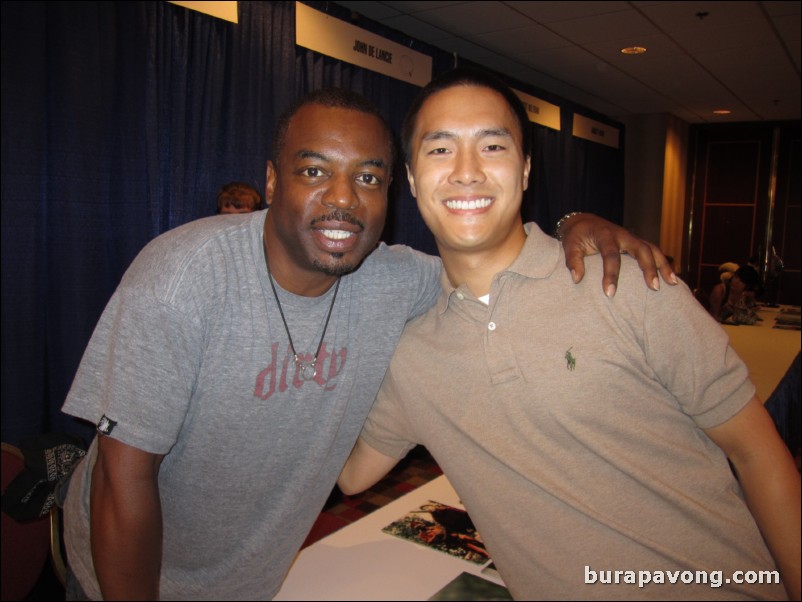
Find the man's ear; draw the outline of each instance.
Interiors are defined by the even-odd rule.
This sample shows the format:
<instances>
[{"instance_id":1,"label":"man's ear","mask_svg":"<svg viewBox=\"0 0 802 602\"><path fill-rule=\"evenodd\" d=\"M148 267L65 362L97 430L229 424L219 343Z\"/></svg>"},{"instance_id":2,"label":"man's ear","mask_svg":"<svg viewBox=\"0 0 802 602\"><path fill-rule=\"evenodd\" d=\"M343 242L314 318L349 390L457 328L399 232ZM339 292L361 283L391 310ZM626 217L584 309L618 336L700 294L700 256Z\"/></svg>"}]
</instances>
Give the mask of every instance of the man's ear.
<instances>
[{"instance_id":1,"label":"man's ear","mask_svg":"<svg viewBox=\"0 0 802 602\"><path fill-rule=\"evenodd\" d=\"M265 199L266 206L270 208L274 192L277 179L276 169L271 160L267 160L266 165Z\"/></svg>"},{"instance_id":2,"label":"man's ear","mask_svg":"<svg viewBox=\"0 0 802 602\"><path fill-rule=\"evenodd\" d=\"M412 174L410 167L408 163L405 164L407 175L407 177L411 192L413 197L417 198L414 177Z\"/></svg>"},{"instance_id":3,"label":"man's ear","mask_svg":"<svg viewBox=\"0 0 802 602\"><path fill-rule=\"evenodd\" d=\"M531 164L531 156L527 156L525 159L525 162L523 174L523 189L524 191L528 189Z\"/></svg>"}]
</instances>

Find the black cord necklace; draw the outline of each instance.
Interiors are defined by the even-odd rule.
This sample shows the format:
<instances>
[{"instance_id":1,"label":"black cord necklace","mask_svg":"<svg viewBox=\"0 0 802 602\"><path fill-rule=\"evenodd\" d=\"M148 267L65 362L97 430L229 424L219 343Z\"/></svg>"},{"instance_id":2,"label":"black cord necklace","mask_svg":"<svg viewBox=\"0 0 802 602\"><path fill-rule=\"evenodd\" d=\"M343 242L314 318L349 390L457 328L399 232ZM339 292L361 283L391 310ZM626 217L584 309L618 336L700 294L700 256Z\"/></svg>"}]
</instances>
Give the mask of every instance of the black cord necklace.
<instances>
[{"instance_id":1,"label":"black cord necklace","mask_svg":"<svg viewBox=\"0 0 802 602\"><path fill-rule=\"evenodd\" d=\"M337 279L333 296L324 325L323 331L314 356L311 362L305 362L300 359L294 346L293 341L288 326L273 280L272 273L270 269L267 253L266 243L263 240L263 247L270 285L274 295L289 341L290 346L294 356L294 361L303 381L313 380L317 374L317 359L320 352L328 325L336 299L340 281L339 276Z\"/></svg>"}]
</instances>

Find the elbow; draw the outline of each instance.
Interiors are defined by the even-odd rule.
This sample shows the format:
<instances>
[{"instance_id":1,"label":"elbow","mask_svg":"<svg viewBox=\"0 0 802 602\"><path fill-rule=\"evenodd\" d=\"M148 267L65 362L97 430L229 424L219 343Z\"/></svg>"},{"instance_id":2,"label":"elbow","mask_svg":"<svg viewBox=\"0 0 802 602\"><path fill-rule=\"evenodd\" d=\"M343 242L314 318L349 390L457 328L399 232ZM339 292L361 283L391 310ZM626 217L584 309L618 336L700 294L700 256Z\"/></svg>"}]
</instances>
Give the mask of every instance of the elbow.
<instances>
[{"instance_id":1,"label":"elbow","mask_svg":"<svg viewBox=\"0 0 802 602\"><path fill-rule=\"evenodd\" d=\"M358 494L366 490L367 486L358 482L358 481L347 474L347 470L344 470L341 474L337 481L337 485L343 494L350 496Z\"/></svg>"},{"instance_id":2,"label":"elbow","mask_svg":"<svg viewBox=\"0 0 802 602\"><path fill-rule=\"evenodd\" d=\"M363 491L355 487L352 487L346 484L341 484L338 480L338 486L342 493L347 496L352 496L360 493Z\"/></svg>"},{"instance_id":3,"label":"elbow","mask_svg":"<svg viewBox=\"0 0 802 602\"><path fill-rule=\"evenodd\" d=\"M389 472L396 463L396 459L386 456L375 450L359 438L353 449L339 476L337 484L342 492L346 495L354 495L362 492L375 484Z\"/></svg>"}]
</instances>

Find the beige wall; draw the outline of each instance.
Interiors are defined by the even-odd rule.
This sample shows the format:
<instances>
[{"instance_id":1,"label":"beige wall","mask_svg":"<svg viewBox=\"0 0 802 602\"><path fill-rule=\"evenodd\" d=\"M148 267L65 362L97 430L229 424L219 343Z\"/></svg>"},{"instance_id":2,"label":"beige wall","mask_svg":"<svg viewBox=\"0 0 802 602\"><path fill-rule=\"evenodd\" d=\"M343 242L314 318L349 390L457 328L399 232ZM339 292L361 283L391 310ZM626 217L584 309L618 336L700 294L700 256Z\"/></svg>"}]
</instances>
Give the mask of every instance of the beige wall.
<instances>
[{"instance_id":1,"label":"beige wall","mask_svg":"<svg viewBox=\"0 0 802 602\"><path fill-rule=\"evenodd\" d=\"M685 219L686 179L688 124L667 113L635 116L621 120L626 124L624 226L640 237L659 245L665 254L673 256L675 260L675 270L681 273L683 265L683 231Z\"/></svg>"}]
</instances>

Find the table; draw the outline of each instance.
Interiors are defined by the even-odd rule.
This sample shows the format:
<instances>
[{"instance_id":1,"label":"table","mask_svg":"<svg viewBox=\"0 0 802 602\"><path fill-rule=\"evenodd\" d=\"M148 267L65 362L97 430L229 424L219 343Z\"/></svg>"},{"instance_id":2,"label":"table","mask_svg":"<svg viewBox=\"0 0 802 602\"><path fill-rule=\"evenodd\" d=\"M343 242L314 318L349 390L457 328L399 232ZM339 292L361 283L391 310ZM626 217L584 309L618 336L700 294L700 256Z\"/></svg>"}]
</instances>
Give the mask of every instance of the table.
<instances>
[{"instance_id":1,"label":"table","mask_svg":"<svg viewBox=\"0 0 802 602\"><path fill-rule=\"evenodd\" d=\"M462 508L458 496L445 476L440 476L357 521L324 538L300 552L275 600L427 600L464 571L495 583L503 585L499 577L481 573L483 565L478 565L382 532L382 528L431 500Z\"/></svg>"},{"instance_id":2,"label":"table","mask_svg":"<svg viewBox=\"0 0 802 602\"><path fill-rule=\"evenodd\" d=\"M730 343L749 369L751 379L757 390L757 394L761 401L765 402L774 390L786 372L795 357L800 351L800 331L773 329L774 321L782 308L770 308L762 307L756 312L763 319L754 325L736 325L722 324L730 339Z\"/></svg>"}]
</instances>

